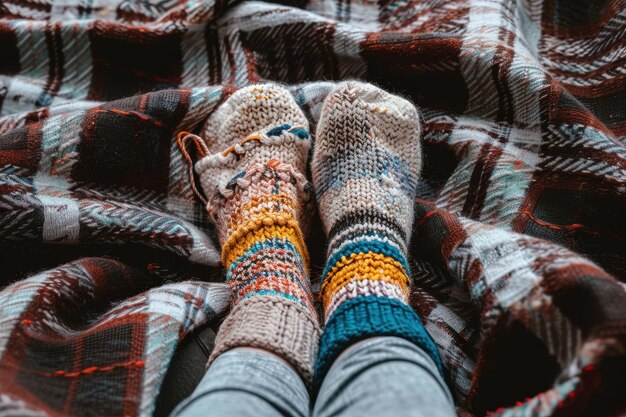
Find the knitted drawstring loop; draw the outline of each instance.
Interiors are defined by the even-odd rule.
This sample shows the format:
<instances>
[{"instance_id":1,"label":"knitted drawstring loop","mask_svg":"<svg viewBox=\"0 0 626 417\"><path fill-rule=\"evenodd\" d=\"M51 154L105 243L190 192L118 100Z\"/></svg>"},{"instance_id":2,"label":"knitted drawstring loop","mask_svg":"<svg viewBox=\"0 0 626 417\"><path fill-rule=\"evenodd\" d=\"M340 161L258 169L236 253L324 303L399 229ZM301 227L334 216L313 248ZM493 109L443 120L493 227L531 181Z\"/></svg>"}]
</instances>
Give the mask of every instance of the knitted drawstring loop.
<instances>
[{"instance_id":1,"label":"knitted drawstring loop","mask_svg":"<svg viewBox=\"0 0 626 417\"><path fill-rule=\"evenodd\" d=\"M208 148L202 139L196 135L186 131L180 131L177 137L177 144L183 156L187 161L189 177L191 186L194 193L206 207L208 201L202 194L196 185L194 173L194 162L187 149L188 143L190 140L195 146L196 150L201 159L209 153Z\"/></svg>"}]
</instances>

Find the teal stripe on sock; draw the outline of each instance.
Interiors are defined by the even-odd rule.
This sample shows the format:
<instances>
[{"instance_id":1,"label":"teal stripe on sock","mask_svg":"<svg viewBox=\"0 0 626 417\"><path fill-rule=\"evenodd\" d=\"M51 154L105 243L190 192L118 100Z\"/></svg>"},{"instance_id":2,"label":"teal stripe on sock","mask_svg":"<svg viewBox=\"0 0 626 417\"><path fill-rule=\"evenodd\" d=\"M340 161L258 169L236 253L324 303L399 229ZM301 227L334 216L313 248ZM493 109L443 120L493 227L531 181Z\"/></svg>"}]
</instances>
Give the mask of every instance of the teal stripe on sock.
<instances>
[{"instance_id":1,"label":"teal stripe on sock","mask_svg":"<svg viewBox=\"0 0 626 417\"><path fill-rule=\"evenodd\" d=\"M369 296L363 296L348 300L339 306L329 319L321 338L320 351L316 365L314 382L318 389L328 370L339 354L354 343L371 337L386 336L394 336L403 338L412 342L419 346L432 358L440 372L443 376L443 369L436 345L424 327L417 313L408 305L398 300L385 297Z\"/></svg>"}]
</instances>

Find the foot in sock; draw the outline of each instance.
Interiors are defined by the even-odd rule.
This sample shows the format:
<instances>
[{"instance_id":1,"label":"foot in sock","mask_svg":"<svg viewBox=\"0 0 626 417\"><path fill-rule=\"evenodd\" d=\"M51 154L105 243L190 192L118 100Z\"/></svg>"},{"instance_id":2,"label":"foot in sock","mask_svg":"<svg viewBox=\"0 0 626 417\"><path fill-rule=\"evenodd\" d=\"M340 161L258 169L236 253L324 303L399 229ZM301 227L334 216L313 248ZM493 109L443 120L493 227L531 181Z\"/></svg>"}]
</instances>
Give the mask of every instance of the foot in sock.
<instances>
[{"instance_id":1,"label":"foot in sock","mask_svg":"<svg viewBox=\"0 0 626 417\"><path fill-rule=\"evenodd\" d=\"M312 163L313 180L321 218L328 237L328 260L324 270L321 294L326 323L326 327L322 336L315 377L318 384L336 357L353 343L370 337L387 335L402 337L419 345L440 365L435 345L424 329L418 316L407 304L410 273L406 255L412 229L415 191L421 167L420 128L418 112L411 103L371 85L358 82L345 82L332 91L324 103L318 126Z\"/></svg>"},{"instance_id":2,"label":"foot in sock","mask_svg":"<svg viewBox=\"0 0 626 417\"><path fill-rule=\"evenodd\" d=\"M231 287L233 309L221 326L210 362L221 353L237 347L251 347L265 350L283 358L297 370L305 381L310 381L318 346L319 326L308 279L308 256L302 230L306 225L310 200L309 186L304 175L310 142L307 121L288 90L273 84L264 84L243 88L231 96L208 120L204 133L211 154L198 162L195 166L208 201L207 209L216 226L222 249L222 260L227 272L227 281Z\"/></svg>"}]
</instances>

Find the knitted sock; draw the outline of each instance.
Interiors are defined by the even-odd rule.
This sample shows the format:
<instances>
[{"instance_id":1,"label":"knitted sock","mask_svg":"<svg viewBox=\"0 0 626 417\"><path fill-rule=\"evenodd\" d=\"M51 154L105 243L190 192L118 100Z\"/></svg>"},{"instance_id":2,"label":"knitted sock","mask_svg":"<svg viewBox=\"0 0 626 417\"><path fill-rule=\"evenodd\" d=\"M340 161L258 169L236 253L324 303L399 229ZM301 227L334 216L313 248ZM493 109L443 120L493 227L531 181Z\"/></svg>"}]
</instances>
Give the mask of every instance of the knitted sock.
<instances>
[{"instance_id":1,"label":"knitted sock","mask_svg":"<svg viewBox=\"0 0 626 417\"><path fill-rule=\"evenodd\" d=\"M222 248L222 260L227 272L226 278L232 290L232 311L221 326L209 363L219 354L236 347L255 347L269 351L287 360L307 382L311 381L313 364L318 351L319 327L308 279L308 257L302 230L308 213L305 206L310 202L310 187L303 174L310 146L307 121L289 92L276 84L253 85L237 91L211 116L204 132L211 152L220 151L200 160L196 165L202 187L209 200L207 208L216 225Z\"/></svg>"},{"instance_id":2,"label":"knitted sock","mask_svg":"<svg viewBox=\"0 0 626 417\"><path fill-rule=\"evenodd\" d=\"M391 95L372 85L356 82L346 82L336 88L325 101L318 126L312 164L313 181L316 191L320 214L328 237L328 260L324 270L321 294L326 321L316 368L315 382L320 383L328 369L338 355L350 345L360 340L376 336L398 336L418 344L433 358L437 366L441 367L436 348L413 309L407 305L410 272L406 256L414 215L414 196L421 166L420 129L418 113L413 105L404 99Z\"/></svg>"}]
</instances>

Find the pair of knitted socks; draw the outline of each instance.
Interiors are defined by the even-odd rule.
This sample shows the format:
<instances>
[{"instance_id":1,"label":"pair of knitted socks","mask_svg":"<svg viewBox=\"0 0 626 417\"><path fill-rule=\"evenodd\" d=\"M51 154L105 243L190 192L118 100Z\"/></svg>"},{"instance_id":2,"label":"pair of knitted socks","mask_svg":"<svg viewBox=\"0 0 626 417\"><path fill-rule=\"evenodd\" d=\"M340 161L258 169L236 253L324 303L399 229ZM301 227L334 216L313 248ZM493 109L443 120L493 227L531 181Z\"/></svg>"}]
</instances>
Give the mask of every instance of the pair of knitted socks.
<instances>
[{"instance_id":1,"label":"pair of knitted socks","mask_svg":"<svg viewBox=\"0 0 626 417\"><path fill-rule=\"evenodd\" d=\"M397 336L414 342L427 352L440 367L437 351L416 313L407 304L410 275L406 254L413 221L413 199L421 166L419 118L415 107L407 101L368 84L350 81L339 85L325 101L317 131L312 161L313 182L321 218L328 237L328 259L323 274L321 296L326 328L321 332L308 278L308 255L304 240L312 195L311 188L304 175L311 142L306 119L288 91L275 84L254 85L237 91L211 116L204 133L212 153L195 165L208 200L208 210L217 227L222 249L222 259L232 291L233 309L221 327L212 358L235 347L253 347L269 351L290 363L307 383L320 382L336 357L349 346L361 340L377 336Z\"/></svg>"}]
</instances>

